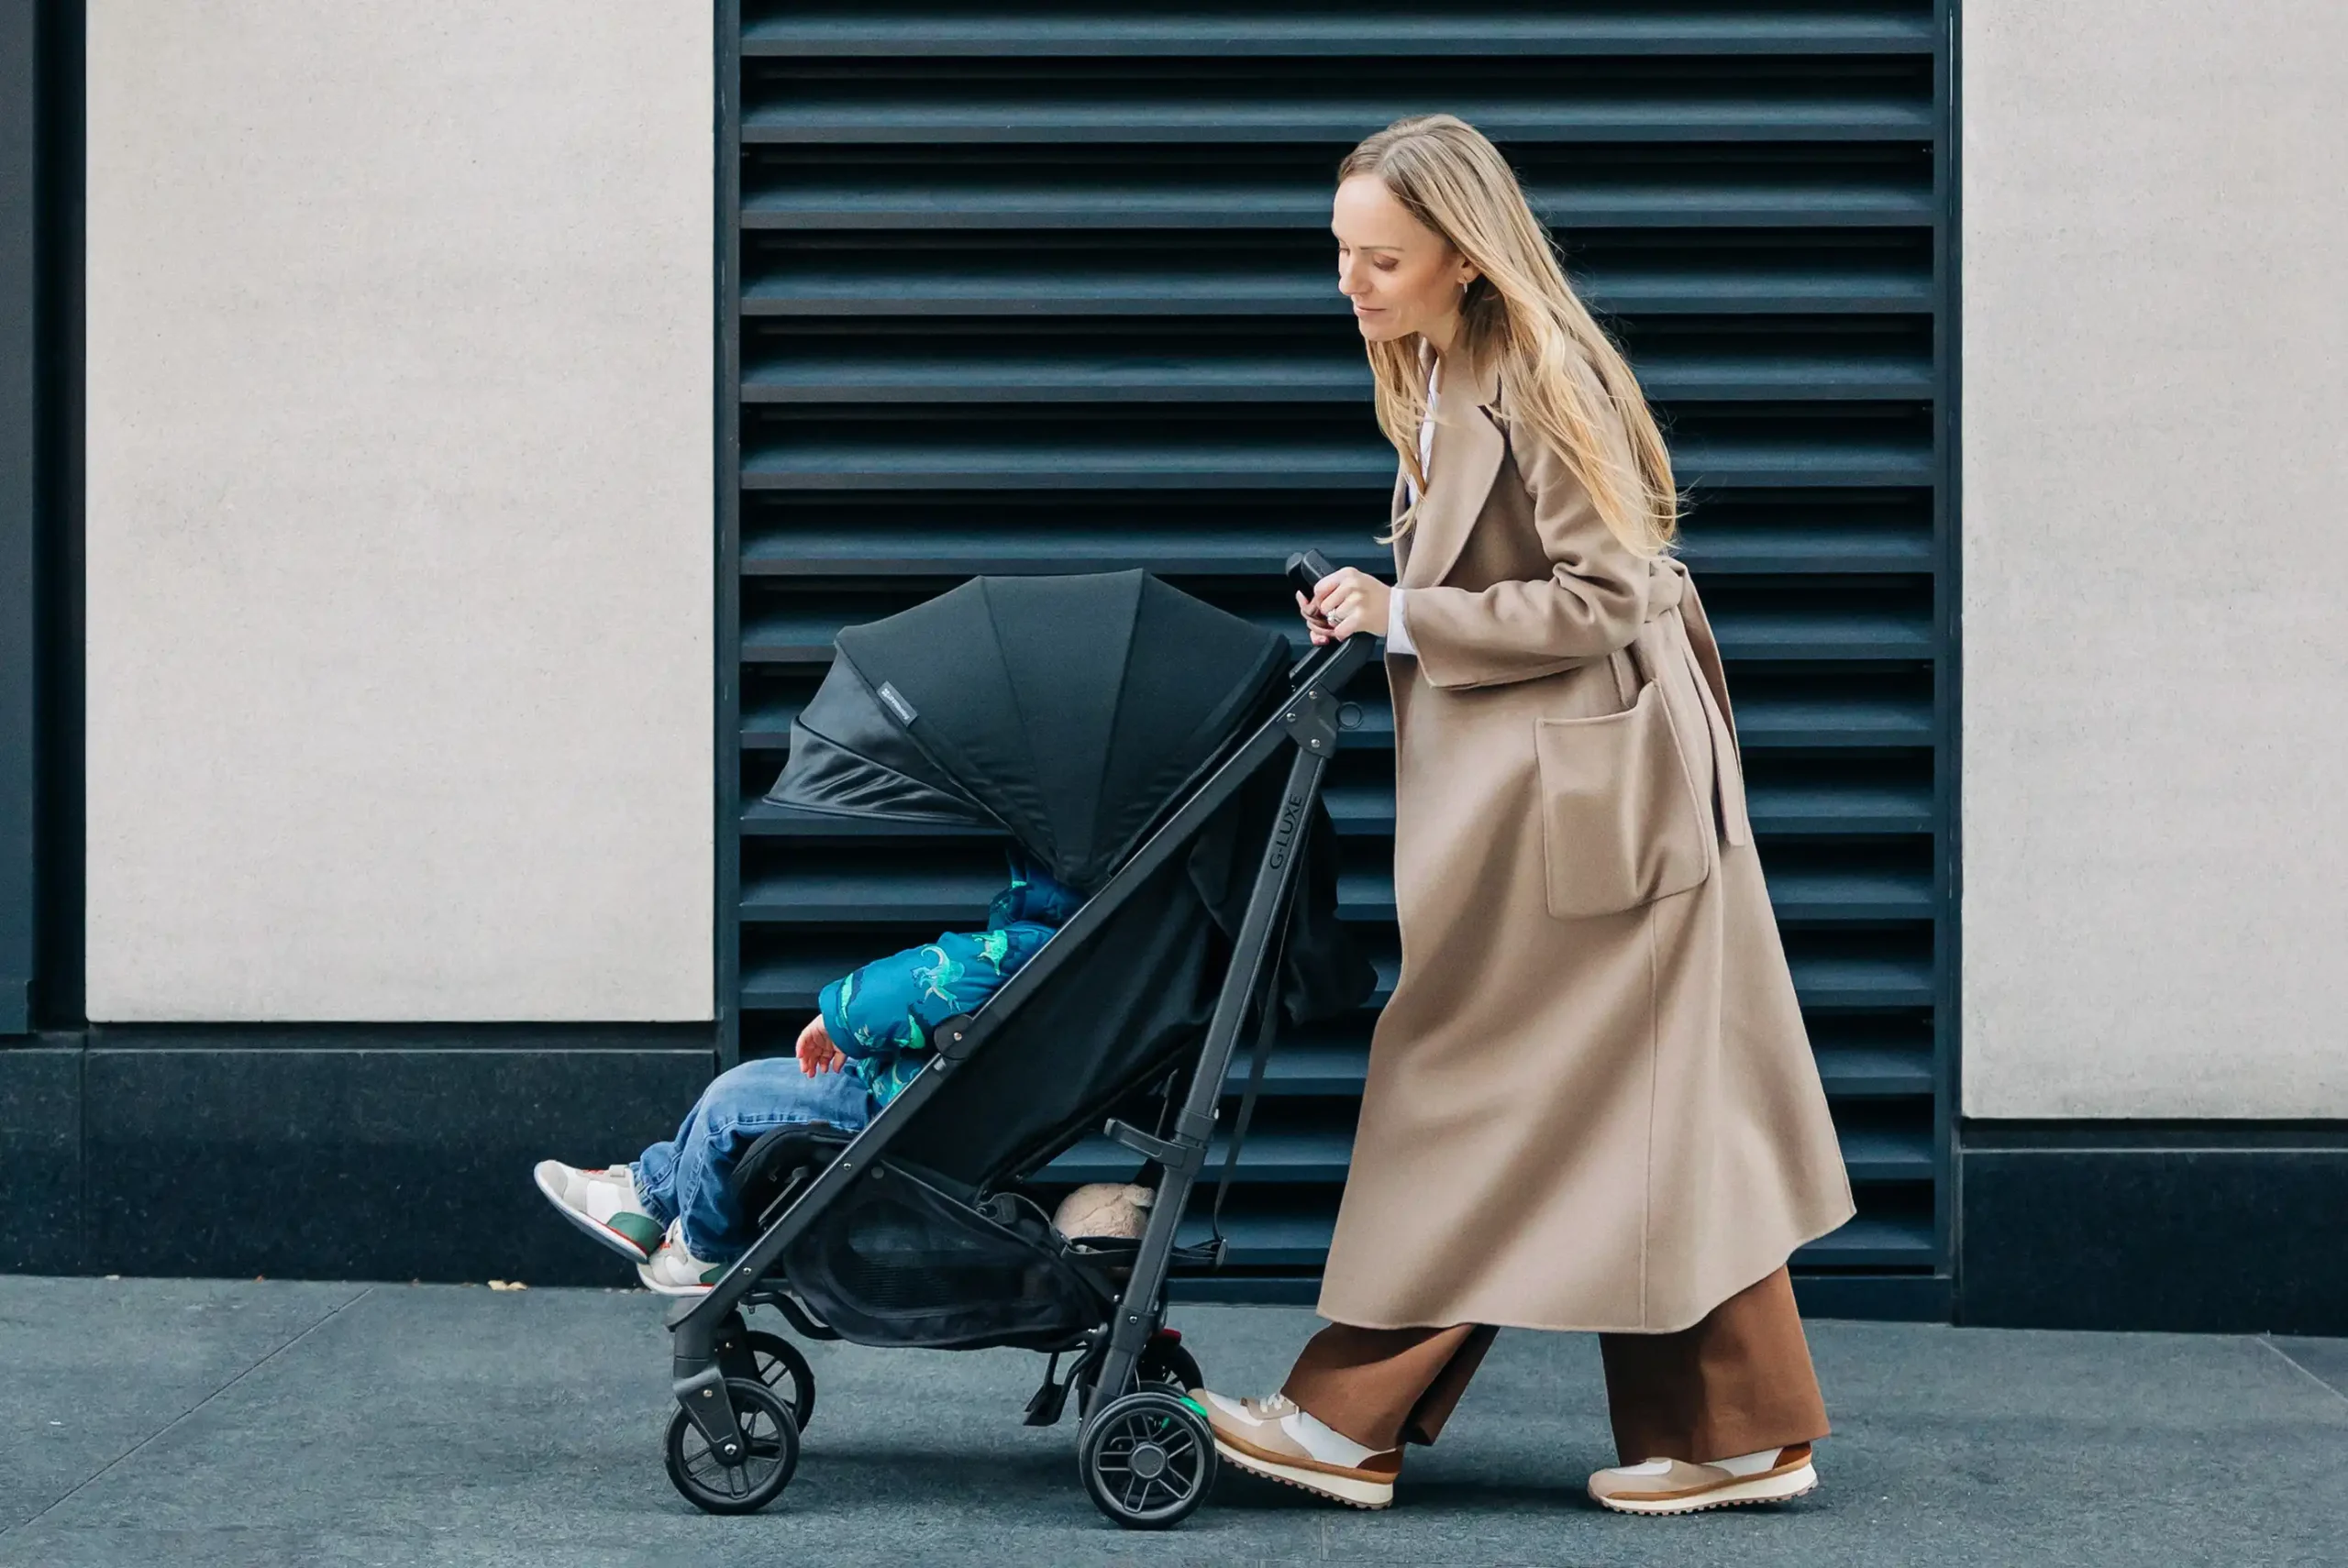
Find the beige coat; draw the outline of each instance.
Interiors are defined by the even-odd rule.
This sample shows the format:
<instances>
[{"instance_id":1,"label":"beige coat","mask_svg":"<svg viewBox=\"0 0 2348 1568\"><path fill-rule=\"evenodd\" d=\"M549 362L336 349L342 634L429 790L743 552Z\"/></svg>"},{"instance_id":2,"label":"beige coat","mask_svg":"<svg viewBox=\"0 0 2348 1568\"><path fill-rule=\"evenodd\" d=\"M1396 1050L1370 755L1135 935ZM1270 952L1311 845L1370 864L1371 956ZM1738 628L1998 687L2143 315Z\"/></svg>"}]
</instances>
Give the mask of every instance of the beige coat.
<instances>
[{"instance_id":1,"label":"beige coat","mask_svg":"<svg viewBox=\"0 0 2348 1568\"><path fill-rule=\"evenodd\" d=\"M1395 556L1416 657L1390 654L1397 766L1395 876L1402 969L1376 1030L1357 1143L1318 1308L1324 1318L1373 1328L1477 1322L1556 1330L1670 1331L1687 1327L1854 1213L1849 1187L1752 842L1727 692L1716 646L1683 567L1641 558L1617 543L1561 458L1528 432L1506 436L1495 375L1447 365L1426 500Z\"/></svg>"}]
</instances>

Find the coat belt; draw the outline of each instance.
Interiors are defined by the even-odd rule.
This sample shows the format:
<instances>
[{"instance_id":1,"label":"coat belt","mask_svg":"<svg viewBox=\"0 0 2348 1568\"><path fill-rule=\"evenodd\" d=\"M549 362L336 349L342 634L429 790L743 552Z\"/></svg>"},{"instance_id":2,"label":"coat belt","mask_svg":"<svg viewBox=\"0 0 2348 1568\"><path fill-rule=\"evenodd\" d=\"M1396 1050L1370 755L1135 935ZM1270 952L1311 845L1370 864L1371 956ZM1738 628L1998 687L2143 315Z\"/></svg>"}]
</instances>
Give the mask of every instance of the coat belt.
<instances>
[{"instance_id":1,"label":"coat belt","mask_svg":"<svg viewBox=\"0 0 2348 1568\"><path fill-rule=\"evenodd\" d=\"M1740 756L1719 646L1700 598L1682 562L1667 557L1657 563L1649 586L1647 617L1627 658L1617 655L1617 679L1626 702L1635 698L1638 671L1634 667L1644 664L1650 679L1660 678L1664 661L1677 657L1689 666L1705 715L1708 743L1712 753L1716 826L1724 843L1736 846L1752 841Z\"/></svg>"}]
</instances>

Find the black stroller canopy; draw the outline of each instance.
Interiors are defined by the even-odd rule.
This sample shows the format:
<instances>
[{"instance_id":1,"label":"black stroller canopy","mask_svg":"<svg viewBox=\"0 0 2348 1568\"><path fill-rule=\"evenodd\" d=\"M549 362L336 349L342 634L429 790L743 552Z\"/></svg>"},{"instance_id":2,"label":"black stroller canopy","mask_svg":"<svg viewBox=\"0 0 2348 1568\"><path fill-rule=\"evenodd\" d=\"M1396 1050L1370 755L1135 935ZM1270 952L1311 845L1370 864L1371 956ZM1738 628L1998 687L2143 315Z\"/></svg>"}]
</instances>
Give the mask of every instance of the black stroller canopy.
<instances>
[{"instance_id":1,"label":"black stroller canopy","mask_svg":"<svg viewBox=\"0 0 2348 1568\"><path fill-rule=\"evenodd\" d=\"M1046 577L979 577L914 609L839 633L835 666L793 727L789 763L766 800L778 806L883 820L1006 828L1058 879L1089 893L1124 859L1156 817L1253 711L1290 657L1283 638L1136 571Z\"/></svg>"}]
</instances>

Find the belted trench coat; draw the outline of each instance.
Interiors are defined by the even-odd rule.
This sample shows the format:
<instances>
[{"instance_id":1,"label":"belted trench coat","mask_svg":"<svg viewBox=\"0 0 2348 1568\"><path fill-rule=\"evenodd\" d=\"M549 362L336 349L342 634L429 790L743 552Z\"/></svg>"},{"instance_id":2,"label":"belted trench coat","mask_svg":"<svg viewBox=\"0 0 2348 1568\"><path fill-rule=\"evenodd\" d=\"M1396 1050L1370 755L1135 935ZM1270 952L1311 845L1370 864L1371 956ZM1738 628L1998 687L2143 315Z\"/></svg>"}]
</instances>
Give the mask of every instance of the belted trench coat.
<instances>
[{"instance_id":1,"label":"belted trench coat","mask_svg":"<svg viewBox=\"0 0 2348 1568\"><path fill-rule=\"evenodd\" d=\"M1752 841L1733 717L1719 651L1693 586L1677 559L1645 559L1616 540L1562 458L1528 426L1512 430L1496 368L1446 363L1425 500L1394 556L1415 657L1389 652L1397 777L1394 875L1402 955L1399 980L1376 1028L1354 1153L1318 1307L1324 1318L1371 1328L1486 1323L1555 1330L1665 1332L1686 1328L1853 1215L1851 1192Z\"/></svg>"}]
</instances>

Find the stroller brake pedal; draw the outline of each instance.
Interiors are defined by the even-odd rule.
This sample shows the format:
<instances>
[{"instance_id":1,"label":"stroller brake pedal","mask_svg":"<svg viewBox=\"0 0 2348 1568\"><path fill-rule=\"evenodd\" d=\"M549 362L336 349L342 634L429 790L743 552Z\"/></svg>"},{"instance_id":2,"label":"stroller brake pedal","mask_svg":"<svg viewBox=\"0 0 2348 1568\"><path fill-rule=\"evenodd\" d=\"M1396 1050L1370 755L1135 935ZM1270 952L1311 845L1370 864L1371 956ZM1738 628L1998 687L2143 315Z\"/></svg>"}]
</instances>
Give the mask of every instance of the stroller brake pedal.
<instances>
[{"instance_id":1,"label":"stroller brake pedal","mask_svg":"<svg viewBox=\"0 0 2348 1568\"><path fill-rule=\"evenodd\" d=\"M1047 1427L1057 1424L1061 1419L1074 1378L1073 1374L1065 1383L1056 1376L1059 1353L1054 1353L1049 1360L1042 1384L1026 1405L1024 1424L1030 1427Z\"/></svg>"}]
</instances>

